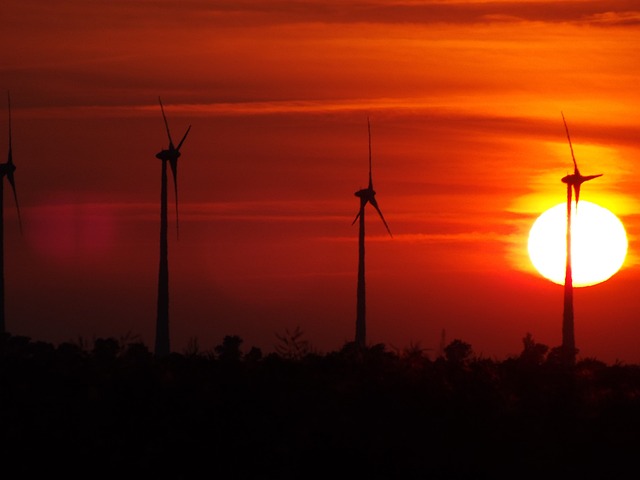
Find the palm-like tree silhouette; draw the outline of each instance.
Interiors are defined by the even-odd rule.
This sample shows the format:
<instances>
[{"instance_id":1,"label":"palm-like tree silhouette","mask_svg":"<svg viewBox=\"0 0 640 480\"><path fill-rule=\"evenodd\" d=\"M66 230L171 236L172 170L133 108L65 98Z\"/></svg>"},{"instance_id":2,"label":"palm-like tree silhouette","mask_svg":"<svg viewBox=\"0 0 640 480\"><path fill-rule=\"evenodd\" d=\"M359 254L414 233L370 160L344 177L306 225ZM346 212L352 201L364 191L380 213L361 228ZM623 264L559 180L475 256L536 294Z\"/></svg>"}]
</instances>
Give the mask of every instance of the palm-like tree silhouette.
<instances>
[{"instance_id":1,"label":"palm-like tree silhouette","mask_svg":"<svg viewBox=\"0 0 640 480\"><path fill-rule=\"evenodd\" d=\"M155 155L162 161L161 186L161 217L160 240L160 256L158 285L155 355L164 356L170 354L169 317L168 258L167 225L167 163L169 163L173 175L176 204L176 223L178 229L178 204L177 171L178 159L181 155L180 149L190 130L190 125L176 148L173 143L161 99L159 98L160 106L166 129L169 142L169 146Z\"/></svg>"},{"instance_id":2,"label":"palm-like tree silhouette","mask_svg":"<svg viewBox=\"0 0 640 480\"><path fill-rule=\"evenodd\" d=\"M5 290L4 267L4 224L3 207L4 185L4 177L6 177L12 189L17 210L20 229L22 232L22 227L19 207L15 184L14 173L16 169L13 161L12 150L12 142L11 107L10 93L7 94L8 105L9 125L9 138L8 159L6 163L0 164L0 333L6 332L5 311Z\"/></svg>"},{"instance_id":3,"label":"palm-like tree silhouette","mask_svg":"<svg viewBox=\"0 0 640 480\"><path fill-rule=\"evenodd\" d=\"M575 190L575 195L576 215L578 211L578 204L580 193L580 186L585 182L601 176L602 174L583 176L579 171L575 157L566 121L563 114L562 116L574 166L574 173L567 175L560 180L567 185L567 222L566 245L566 257L564 291L564 302L562 336L562 350L566 361L571 364L575 363L576 353L574 330L573 290L572 267L572 239L571 235L572 215L572 194Z\"/></svg>"},{"instance_id":4,"label":"palm-like tree silhouette","mask_svg":"<svg viewBox=\"0 0 640 480\"><path fill-rule=\"evenodd\" d=\"M369 180L368 187L355 192L355 196L360 197L360 206L359 211L351 225L353 225L359 218L359 253L358 272L357 295L357 310L356 325L355 342L358 347L366 347L366 306L365 283L365 207L368 202L376 209L390 235L392 235L375 198L376 191L373 188L371 162L371 132L369 118L368 120L369 148Z\"/></svg>"}]
</instances>

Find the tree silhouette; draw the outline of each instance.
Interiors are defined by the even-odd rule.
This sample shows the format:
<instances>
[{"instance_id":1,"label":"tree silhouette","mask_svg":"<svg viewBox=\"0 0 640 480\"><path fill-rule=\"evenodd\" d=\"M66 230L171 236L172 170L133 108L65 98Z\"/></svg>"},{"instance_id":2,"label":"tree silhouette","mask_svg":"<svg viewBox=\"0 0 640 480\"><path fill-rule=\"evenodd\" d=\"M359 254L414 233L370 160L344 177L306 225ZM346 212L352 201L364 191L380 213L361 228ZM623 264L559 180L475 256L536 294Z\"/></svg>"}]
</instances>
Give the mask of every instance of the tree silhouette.
<instances>
[{"instance_id":1,"label":"tree silhouette","mask_svg":"<svg viewBox=\"0 0 640 480\"><path fill-rule=\"evenodd\" d=\"M449 344L445 347L444 352L446 360L452 363L457 364L462 364L468 361L473 353L471 345L459 339L455 339Z\"/></svg>"},{"instance_id":2,"label":"tree silhouette","mask_svg":"<svg viewBox=\"0 0 640 480\"><path fill-rule=\"evenodd\" d=\"M302 338L304 334L298 325L292 333L287 328L283 334L275 334L279 342L275 347L276 353L282 357L289 360L300 360L308 354L310 353L310 342Z\"/></svg>"},{"instance_id":3,"label":"tree silhouette","mask_svg":"<svg viewBox=\"0 0 640 480\"><path fill-rule=\"evenodd\" d=\"M530 365L541 365L545 360L546 355L550 348L547 345L541 344L535 342L531 333L527 333L523 340L523 350L520 355L519 359L523 362Z\"/></svg>"},{"instance_id":4,"label":"tree silhouette","mask_svg":"<svg viewBox=\"0 0 640 480\"><path fill-rule=\"evenodd\" d=\"M240 349L240 346L243 342L242 338L236 335L228 335L225 336L221 345L216 346L214 350L219 360L224 362L235 363L239 362L242 358L242 353Z\"/></svg>"}]
</instances>

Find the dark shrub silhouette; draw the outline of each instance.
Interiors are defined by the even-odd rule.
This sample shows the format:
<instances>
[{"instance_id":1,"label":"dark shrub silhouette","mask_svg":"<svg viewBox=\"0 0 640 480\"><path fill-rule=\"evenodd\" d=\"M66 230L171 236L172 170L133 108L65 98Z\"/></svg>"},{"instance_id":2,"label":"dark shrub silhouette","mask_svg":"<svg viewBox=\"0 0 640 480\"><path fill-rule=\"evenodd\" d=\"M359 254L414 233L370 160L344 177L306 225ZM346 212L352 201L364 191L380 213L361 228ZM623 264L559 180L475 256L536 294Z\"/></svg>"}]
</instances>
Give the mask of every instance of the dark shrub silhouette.
<instances>
[{"instance_id":1,"label":"dark shrub silhouette","mask_svg":"<svg viewBox=\"0 0 640 480\"><path fill-rule=\"evenodd\" d=\"M445 347L444 352L446 360L452 363L457 364L462 364L468 361L473 353L472 350L471 345L459 339L455 339L449 344Z\"/></svg>"},{"instance_id":2,"label":"dark shrub silhouette","mask_svg":"<svg viewBox=\"0 0 640 480\"><path fill-rule=\"evenodd\" d=\"M287 328L283 334L275 334L279 342L275 347L275 352L279 355L287 359L295 360L299 360L303 358L311 352L310 342L303 338L304 334L298 325L292 333Z\"/></svg>"},{"instance_id":3,"label":"dark shrub silhouette","mask_svg":"<svg viewBox=\"0 0 640 480\"><path fill-rule=\"evenodd\" d=\"M219 360L225 362L239 362L242 357L242 353L240 347L243 341L238 335L234 335L232 336L225 336L222 344L215 347L215 352Z\"/></svg>"},{"instance_id":4,"label":"dark shrub silhouette","mask_svg":"<svg viewBox=\"0 0 640 480\"><path fill-rule=\"evenodd\" d=\"M334 478L338 473L356 478L490 478L494 479L585 478L620 478L634 465L640 442L640 366L581 359L570 369L541 358L544 350L527 335L522 354L500 361L473 357L471 345L456 339L446 347L446 358L433 361L414 347L396 354L380 344L360 349L354 342L326 354L314 352L295 359L253 348L243 355L241 337L226 336L213 355L195 352L158 357L141 343L98 338L89 351L69 342L55 346L9 335L0 337L0 431L5 469L19 466L25 477L43 475L68 478L202 478L204 472L227 478Z\"/></svg>"},{"instance_id":5,"label":"dark shrub silhouette","mask_svg":"<svg viewBox=\"0 0 640 480\"><path fill-rule=\"evenodd\" d=\"M521 353L519 358L522 363L529 365L541 365L545 360L549 347L543 344L536 343L530 333L527 333L523 340L523 350Z\"/></svg>"}]
</instances>

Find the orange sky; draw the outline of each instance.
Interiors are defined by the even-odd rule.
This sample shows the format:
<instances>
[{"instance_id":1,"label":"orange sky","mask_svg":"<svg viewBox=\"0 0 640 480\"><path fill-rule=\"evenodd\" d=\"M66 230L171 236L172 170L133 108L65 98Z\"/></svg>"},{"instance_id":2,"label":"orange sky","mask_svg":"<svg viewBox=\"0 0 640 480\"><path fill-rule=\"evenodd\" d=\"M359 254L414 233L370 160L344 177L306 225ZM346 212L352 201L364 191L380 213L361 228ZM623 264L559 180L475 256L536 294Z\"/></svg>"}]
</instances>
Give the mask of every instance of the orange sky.
<instances>
[{"instance_id":1,"label":"orange sky","mask_svg":"<svg viewBox=\"0 0 640 480\"><path fill-rule=\"evenodd\" d=\"M157 99L161 94L175 139L192 123L179 168L181 239L169 238L172 348L180 352L194 336L208 350L228 334L239 334L247 344L271 350L276 333L299 326L318 351L338 349L354 335L358 227L351 225L359 204L353 193L367 184L367 115L372 121L374 182L378 200L395 238L390 239L373 211L367 215L368 341L401 348L412 342L436 350L443 328L449 340L461 337L481 355L500 358L520 352L524 335L530 331L536 340L554 347L561 342L562 289L533 273L526 257L526 234L537 214L565 199L561 179L572 167L560 111L566 115L578 161L583 174L604 173L604 177L585 186L581 197L600 204L620 215L631 238L626 267L608 282L575 292L576 341L582 356L640 363L637 238L640 233L637 165L640 154L639 76L640 11L632 1L496 1L492 2L298 1L80 1L6 0L0 8L0 88L11 91L13 107L13 149L25 234L19 238L12 197L5 193L7 326L11 332L55 342L82 337L136 335L153 345L158 247L160 162L153 155L167 144Z\"/></svg>"}]
</instances>

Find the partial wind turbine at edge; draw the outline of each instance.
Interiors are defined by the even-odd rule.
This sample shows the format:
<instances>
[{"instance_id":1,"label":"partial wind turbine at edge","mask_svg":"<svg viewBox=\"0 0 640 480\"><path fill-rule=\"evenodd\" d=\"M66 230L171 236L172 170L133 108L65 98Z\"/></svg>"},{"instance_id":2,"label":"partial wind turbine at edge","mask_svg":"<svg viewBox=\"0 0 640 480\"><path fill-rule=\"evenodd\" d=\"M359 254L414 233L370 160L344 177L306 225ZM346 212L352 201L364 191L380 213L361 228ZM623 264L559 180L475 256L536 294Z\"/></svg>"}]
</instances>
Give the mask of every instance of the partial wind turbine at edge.
<instances>
[{"instance_id":1,"label":"partial wind turbine at edge","mask_svg":"<svg viewBox=\"0 0 640 480\"><path fill-rule=\"evenodd\" d=\"M14 199L16 206L20 231L21 235L23 231L19 205L15 183L14 173L16 168L13 161L12 150L12 124L11 103L10 92L7 91L9 124L9 138L8 159L4 170L8 181L12 188Z\"/></svg>"}]
</instances>

